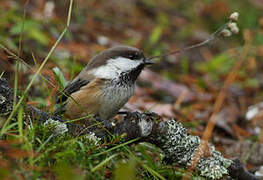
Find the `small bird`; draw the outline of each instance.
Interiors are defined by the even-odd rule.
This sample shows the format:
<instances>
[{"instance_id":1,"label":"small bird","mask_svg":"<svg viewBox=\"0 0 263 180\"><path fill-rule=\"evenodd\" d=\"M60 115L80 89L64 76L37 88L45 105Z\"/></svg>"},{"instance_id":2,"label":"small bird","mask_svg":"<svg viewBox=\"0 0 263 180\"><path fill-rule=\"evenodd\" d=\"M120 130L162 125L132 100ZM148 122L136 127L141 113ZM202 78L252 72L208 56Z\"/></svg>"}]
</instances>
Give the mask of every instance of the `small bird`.
<instances>
[{"instance_id":1,"label":"small bird","mask_svg":"<svg viewBox=\"0 0 263 180\"><path fill-rule=\"evenodd\" d=\"M60 106L55 110L55 114L64 114L65 117L69 119L74 119L83 117L92 114L104 120L109 120L114 117L134 93L135 85L135 81L145 66L148 65L153 64L150 60L145 57L142 51L136 48L128 46L117 46L103 51L91 59L87 66L70 82L69 82L56 101Z\"/></svg>"}]
</instances>

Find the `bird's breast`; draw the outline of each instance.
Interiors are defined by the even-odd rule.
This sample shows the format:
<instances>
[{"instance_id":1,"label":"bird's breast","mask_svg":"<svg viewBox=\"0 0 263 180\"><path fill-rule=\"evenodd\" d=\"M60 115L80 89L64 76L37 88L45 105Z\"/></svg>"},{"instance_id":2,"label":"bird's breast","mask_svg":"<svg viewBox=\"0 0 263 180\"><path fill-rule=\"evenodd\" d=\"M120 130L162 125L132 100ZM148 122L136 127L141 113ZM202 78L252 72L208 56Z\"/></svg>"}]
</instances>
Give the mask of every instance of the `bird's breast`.
<instances>
[{"instance_id":1,"label":"bird's breast","mask_svg":"<svg viewBox=\"0 0 263 180\"><path fill-rule=\"evenodd\" d=\"M104 88L102 96L101 108L100 115L103 119L109 119L113 117L118 113L119 109L123 107L124 105L134 93L134 84L132 85L129 84L125 85L120 85L113 82L112 82Z\"/></svg>"}]
</instances>

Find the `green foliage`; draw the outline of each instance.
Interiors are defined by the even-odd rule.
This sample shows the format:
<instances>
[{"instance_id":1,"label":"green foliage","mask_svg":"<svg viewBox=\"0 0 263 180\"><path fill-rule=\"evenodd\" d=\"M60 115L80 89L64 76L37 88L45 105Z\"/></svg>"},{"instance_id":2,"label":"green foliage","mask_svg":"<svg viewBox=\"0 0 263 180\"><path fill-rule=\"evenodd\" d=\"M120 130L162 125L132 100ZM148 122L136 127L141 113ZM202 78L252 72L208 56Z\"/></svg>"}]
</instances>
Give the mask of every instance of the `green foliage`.
<instances>
[{"instance_id":1,"label":"green foliage","mask_svg":"<svg viewBox=\"0 0 263 180\"><path fill-rule=\"evenodd\" d=\"M136 178L135 169L136 163L134 159L129 160L127 163L120 163L118 164L116 169L115 170L115 180L121 180L125 179L130 180L135 180Z\"/></svg>"},{"instance_id":2,"label":"green foliage","mask_svg":"<svg viewBox=\"0 0 263 180\"><path fill-rule=\"evenodd\" d=\"M235 60L231 58L227 55L226 54L223 54L216 56L212 59L209 61L205 62L201 62L194 64L196 65L196 69L203 73L209 73L214 80L216 80L218 79L220 75L226 75L232 68L235 62Z\"/></svg>"},{"instance_id":3,"label":"green foliage","mask_svg":"<svg viewBox=\"0 0 263 180\"><path fill-rule=\"evenodd\" d=\"M78 171L74 171L74 167L70 166L70 164L66 162L61 161L57 163L56 164L54 168L54 170L57 175L57 179L60 180L83 180L85 179L83 175L80 175L76 172Z\"/></svg>"},{"instance_id":4,"label":"green foliage","mask_svg":"<svg viewBox=\"0 0 263 180\"><path fill-rule=\"evenodd\" d=\"M13 35L18 35L21 33L22 25L24 29L24 34L23 34L25 39L31 39L35 40L39 43L43 45L47 45L48 41L48 36L43 32L41 22L34 20L30 20L26 19L25 21L19 20L21 21L16 22L16 24L14 24L10 30L10 34Z\"/></svg>"},{"instance_id":5,"label":"green foliage","mask_svg":"<svg viewBox=\"0 0 263 180\"><path fill-rule=\"evenodd\" d=\"M64 89L67 83L67 82L64 77L62 72L61 71L58 67L54 67L52 70L54 75L56 79L59 84L59 86L61 90Z\"/></svg>"},{"instance_id":6,"label":"green foliage","mask_svg":"<svg viewBox=\"0 0 263 180\"><path fill-rule=\"evenodd\" d=\"M182 71L184 74L188 74L189 72L189 60L185 57L183 57L181 61L181 65Z\"/></svg>"},{"instance_id":7,"label":"green foliage","mask_svg":"<svg viewBox=\"0 0 263 180\"><path fill-rule=\"evenodd\" d=\"M15 146L30 152L35 152L36 154L27 158L20 158L20 163L28 164L33 167L46 167L36 169L24 170L20 171L21 175L25 175L30 179L35 178L48 177L51 172L54 173L57 179L74 179L78 180L87 179L106 179L107 176L117 179L150 179L154 177L154 179L161 179L170 178L174 179L180 177L182 174L175 171L171 166L163 165L161 161L163 156L160 150L154 146L146 143L142 143L137 145L129 146L132 141L124 143L122 143L122 138L118 137L113 137L110 142L104 142L103 140L97 141L94 139L94 135L90 134L79 137L73 137L67 133L59 135L54 134L55 124L43 124L42 125L32 124L29 128L25 128L23 133L18 129L21 135L19 136L8 137L11 139L25 142ZM14 122L15 123L11 123L13 130L21 126ZM9 172L0 169L0 173L5 174ZM27 171L31 171L30 175ZM110 174L106 175L108 171Z\"/></svg>"},{"instance_id":8,"label":"green foliage","mask_svg":"<svg viewBox=\"0 0 263 180\"><path fill-rule=\"evenodd\" d=\"M21 35L21 31L23 28L23 34L22 34L24 42L25 41L32 40L39 44L40 45L47 45L49 41L49 38L46 31L44 29L44 22L39 20L27 18L25 20L21 12L21 8L18 4L14 3L12 9L8 11L2 8L0 8L1 13L0 14L0 20L1 18L0 27L0 36L4 37L6 38L0 38L0 42L4 44L9 48L14 50L18 50L19 36ZM7 23L10 27L6 32L7 27ZM28 50L26 46L25 49L27 49Z\"/></svg>"},{"instance_id":9,"label":"green foliage","mask_svg":"<svg viewBox=\"0 0 263 180\"><path fill-rule=\"evenodd\" d=\"M257 45L262 45L263 43L263 34L261 33L257 33L255 36L254 43Z\"/></svg>"},{"instance_id":10,"label":"green foliage","mask_svg":"<svg viewBox=\"0 0 263 180\"><path fill-rule=\"evenodd\" d=\"M163 33L164 28L168 26L169 24L168 18L164 13L160 13L159 15L158 13L157 19L158 23L156 27L153 29L149 38L149 43L153 45L157 43L160 40Z\"/></svg>"},{"instance_id":11,"label":"green foliage","mask_svg":"<svg viewBox=\"0 0 263 180\"><path fill-rule=\"evenodd\" d=\"M162 34L162 27L160 26L156 26L153 30L151 34L150 39L149 38L150 43L154 44L157 43L160 38Z\"/></svg>"}]
</instances>

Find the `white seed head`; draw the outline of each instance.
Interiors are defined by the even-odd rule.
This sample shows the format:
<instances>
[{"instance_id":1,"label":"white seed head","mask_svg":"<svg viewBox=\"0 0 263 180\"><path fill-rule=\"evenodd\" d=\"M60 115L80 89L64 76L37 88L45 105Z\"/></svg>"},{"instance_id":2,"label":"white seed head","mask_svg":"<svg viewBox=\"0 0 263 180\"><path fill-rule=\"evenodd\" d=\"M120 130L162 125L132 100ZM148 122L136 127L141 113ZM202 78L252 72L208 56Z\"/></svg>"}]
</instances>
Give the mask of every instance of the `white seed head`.
<instances>
[{"instance_id":1,"label":"white seed head","mask_svg":"<svg viewBox=\"0 0 263 180\"><path fill-rule=\"evenodd\" d=\"M223 29L220 34L225 37L230 37L232 35L231 31L227 29Z\"/></svg>"},{"instance_id":2,"label":"white seed head","mask_svg":"<svg viewBox=\"0 0 263 180\"><path fill-rule=\"evenodd\" d=\"M239 13L237 12L235 12L231 14L229 18L230 18L230 20L234 21L238 21Z\"/></svg>"},{"instance_id":3,"label":"white seed head","mask_svg":"<svg viewBox=\"0 0 263 180\"><path fill-rule=\"evenodd\" d=\"M238 29L237 23L229 23L228 26L231 32L235 34L237 34L239 31L239 27Z\"/></svg>"},{"instance_id":4,"label":"white seed head","mask_svg":"<svg viewBox=\"0 0 263 180\"><path fill-rule=\"evenodd\" d=\"M236 26L235 28L231 29L231 32L235 34L238 34L239 32L239 28Z\"/></svg>"},{"instance_id":5,"label":"white seed head","mask_svg":"<svg viewBox=\"0 0 263 180\"><path fill-rule=\"evenodd\" d=\"M237 27L237 23L233 22L231 23L229 23L228 26L230 29L231 30L233 28Z\"/></svg>"}]
</instances>

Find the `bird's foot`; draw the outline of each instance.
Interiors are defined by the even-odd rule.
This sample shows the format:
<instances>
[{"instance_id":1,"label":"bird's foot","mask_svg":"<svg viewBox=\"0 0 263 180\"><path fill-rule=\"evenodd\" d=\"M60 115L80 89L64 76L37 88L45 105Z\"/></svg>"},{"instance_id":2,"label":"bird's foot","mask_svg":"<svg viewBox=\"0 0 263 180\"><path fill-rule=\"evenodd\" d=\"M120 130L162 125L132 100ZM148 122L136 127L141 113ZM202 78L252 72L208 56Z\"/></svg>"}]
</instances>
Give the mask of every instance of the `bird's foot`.
<instances>
[{"instance_id":1,"label":"bird's foot","mask_svg":"<svg viewBox=\"0 0 263 180\"><path fill-rule=\"evenodd\" d=\"M106 120L101 118L98 116L94 116L95 120L100 123L105 127L107 128L111 128L112 126L112 124L110 120Z\"/></svg>"},{"instance_id":2,"label":"bird's foot","mask_svg":"<svg viewBox=\"0 0 263 180\"><path fill-rule=\"evenodd\" d=\"M127 115L131 112L125 111L120 111L116 114L121 115L125 114L123 115Z\"/></svg>"}]
</instances>

